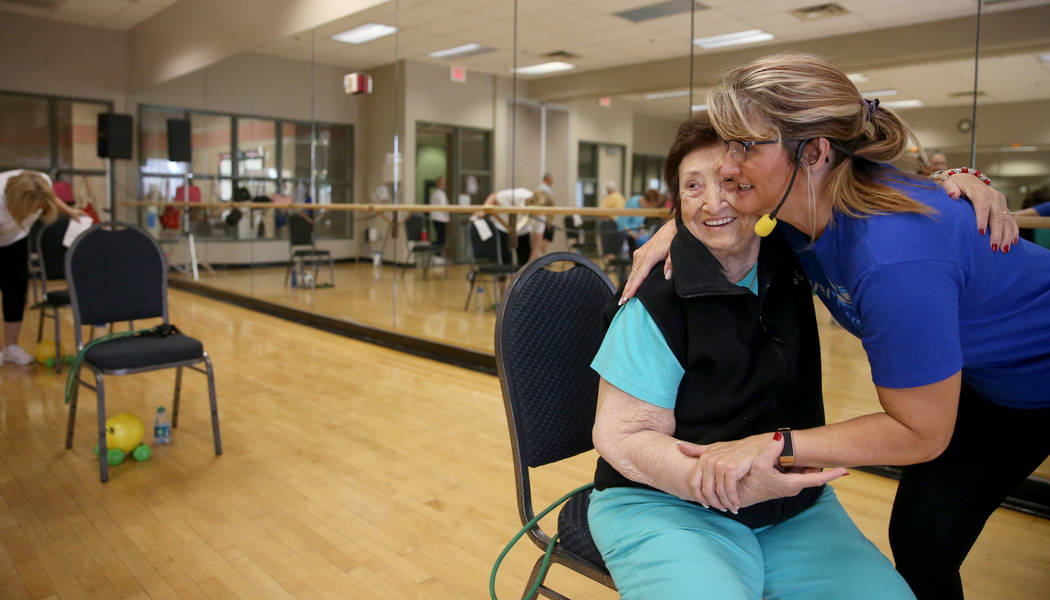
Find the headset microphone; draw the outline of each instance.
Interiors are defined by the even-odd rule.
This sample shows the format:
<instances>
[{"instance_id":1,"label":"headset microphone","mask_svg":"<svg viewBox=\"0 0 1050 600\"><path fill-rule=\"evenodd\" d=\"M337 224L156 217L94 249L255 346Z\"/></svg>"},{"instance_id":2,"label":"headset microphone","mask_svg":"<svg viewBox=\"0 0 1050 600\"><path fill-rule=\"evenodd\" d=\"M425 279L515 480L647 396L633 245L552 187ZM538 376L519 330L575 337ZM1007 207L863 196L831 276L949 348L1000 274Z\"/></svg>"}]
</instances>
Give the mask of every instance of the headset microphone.
<instances>
[{"instance_id":1,"label":"headset microphone","mask_svg":"<svg viewBox=\"0 0 1050 600\"><path fill-rule=\"evenodd\" d=\"M777 225L776 215L782 207L792 190L800 165L802 152L805 145L810 140L808 139L801 142L796 154L796 160L794 169L788 186L777 206L773 211L762 216L756 223L754 227L755 232L758 236L763 237L769 236Z\"/></svg>"}]
</instances>

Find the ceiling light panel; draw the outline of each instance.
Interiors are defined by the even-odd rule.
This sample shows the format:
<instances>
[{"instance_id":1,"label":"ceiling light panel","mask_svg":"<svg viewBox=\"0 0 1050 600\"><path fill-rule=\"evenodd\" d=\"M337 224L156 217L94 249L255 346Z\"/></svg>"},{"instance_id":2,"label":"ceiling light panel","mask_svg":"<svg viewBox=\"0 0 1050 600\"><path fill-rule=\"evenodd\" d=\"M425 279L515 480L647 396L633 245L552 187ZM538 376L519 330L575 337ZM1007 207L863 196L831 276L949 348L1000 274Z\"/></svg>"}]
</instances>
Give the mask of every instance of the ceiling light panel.
<instances>
[{"instance_id":1,"label":"ceiling light panel","mask_svg":"<svg viewBox=\"0 0 1050 600\"><path fill-rule=\"evenodd\" d=\"M368 23L337 34L332 36L332 39L342 42L354 44L363 44L392 34L397 31L397 27L374 23Z\"/></svg>"},{"instance_id":2,"label":"ceiling light panel","mask_svg":"<svg viewBox=\"0 0 1050 600\"><path fill-rule=\"evenodd\" d=\"M880 102L880 107L893 108L915 108L923 106L923 101L916 99L910 99L908 100L903 100Z\"/></svg>"},{"instance_id":3,"label":"ceiling light panel","mask_svg":"<svg viewBox=\"0 0 1050 600\"><path fill-rule=\"evenodd\" d=\"M513 71L519 74L530 75L546 74L574 69L575 65L559 61L554 61L525 67L521 67Z\"/></svg>"},{"instance_id":4,"label":"ceiling light panel","mask_svg":"<svg viewBox=\"0 0 1050 600\"><path fill-rule=\"evenodd\" d=\"M435 58L446 58L471 56L493 51L492 48L476 43L471 43L454 47L428 53L428 56Z\"/></svg>"},{"instance_id":5,"label":"ceiling light panel","mask_svg":"<svg viewBox=\"0 0 1050 600\"><path fill-rule=\"evenodd\" d=\"M645 97L646 100L660 100L667 99L684 97L689 95L688 90L676 90L672 91L646 94Z\"/></svg>"},{"instance_id":6,"label":"ceiling light panel","mask_svg":"<svg viewBox=\"0 0 1050 600\"><path fill-rule=\"evenodd\" d=\"M702 48L707 49L719 48L728 46L755 43L774 39L774 35L759 29L754 29L726 34L694 39L694 44Z\"/></svg>"},{"instance_id":7,"label":"ceiling light panel","mask_svg":"<svg viewBox=\"0 0 1050 600\"><path fill-rule=\"evenodd\" d=\"M671 0L615 13L615 15L636 23L690 12L692 3L697 11L706 10L708 7L698 2L690 2L690 0Z\"/></svg>"},{"instance_id":8,"label":"ceiling light panel","mask_svg":"<svg viewBox=\"0 0 1050 600\"><path fill-rule=\"evenodd\" d=\"M895 89L882 89L882 90L860 91L862 98L875 98L889 96L894 96L899 94L899 90Z\"/></svg>"}]
</instances>

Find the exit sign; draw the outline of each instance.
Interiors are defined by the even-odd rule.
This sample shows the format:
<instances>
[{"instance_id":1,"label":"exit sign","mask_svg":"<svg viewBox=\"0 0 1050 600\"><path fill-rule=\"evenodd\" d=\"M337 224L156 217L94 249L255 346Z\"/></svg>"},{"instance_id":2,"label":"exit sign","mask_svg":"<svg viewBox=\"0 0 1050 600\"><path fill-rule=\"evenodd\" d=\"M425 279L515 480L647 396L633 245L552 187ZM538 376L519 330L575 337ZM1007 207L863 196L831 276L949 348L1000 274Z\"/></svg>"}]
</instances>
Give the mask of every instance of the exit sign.
<instances>
[{"instance_id":1,"label":"exit sign","mask_svg":"<svg viewBox=\"0 0 1050 600\"><path fill-rule=\"evenodd\" d=\"M450 69L450 80L457 82L466 82L466 71L464 67L451 66Z\"/></svg>"}]
</instances>

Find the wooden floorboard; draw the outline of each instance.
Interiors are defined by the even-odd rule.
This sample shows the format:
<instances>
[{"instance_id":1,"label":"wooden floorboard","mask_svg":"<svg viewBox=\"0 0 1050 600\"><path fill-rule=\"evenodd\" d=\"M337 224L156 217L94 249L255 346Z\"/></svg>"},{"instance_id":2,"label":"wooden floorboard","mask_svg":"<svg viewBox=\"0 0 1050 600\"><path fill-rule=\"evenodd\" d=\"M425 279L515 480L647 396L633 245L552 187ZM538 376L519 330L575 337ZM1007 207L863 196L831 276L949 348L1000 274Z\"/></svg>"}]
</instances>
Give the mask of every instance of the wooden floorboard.
<instances>
[{"instance_id":1,"label":"wooden floorboard","mask_svg":"<svg viewBox=\"0 0 1050 600\"><path fill-rule=\"evenodd\" d=\"M319 331L193 295L171 291L172 321L203 342L215 361L224 453L214 457L203 375L184 373L181 418L171 446L156 448L153 460L112 467L110 483L100 485L94 453L95 405L91 392L82 389L73 450L64 450L66 407L61 400L63 378L40 366L0 368L0 598L486 598L490 563L517 528L513 474L503 408L497 378ZM963 569L968 599L1045 598L1050 587L1050 521L1002 509L994 514ZM840 497L862 531L887 553L886 528L895 481L856 471L835 485ZM133 412L149 424L157 405L170 403L174 374L162 372L107 379L108 413ZM543 469L534 483L537 501L544 504L593 476L594 453ZM509 555L496 586L501 598L519 598L538 551L525 541ZM828 385L848 387L839 406L829 406L829 420L867 409L867 391L837 378L855 378L862 368L845 363L827 368ZM556 566L548 580L573 598L616 598L615 593ZM36 316L28 315L22 345L31 348ZM827 337L825 355L836 354L834 330ZM72 335L66 310L63 336Z\"/></svg>"}]
</instances>

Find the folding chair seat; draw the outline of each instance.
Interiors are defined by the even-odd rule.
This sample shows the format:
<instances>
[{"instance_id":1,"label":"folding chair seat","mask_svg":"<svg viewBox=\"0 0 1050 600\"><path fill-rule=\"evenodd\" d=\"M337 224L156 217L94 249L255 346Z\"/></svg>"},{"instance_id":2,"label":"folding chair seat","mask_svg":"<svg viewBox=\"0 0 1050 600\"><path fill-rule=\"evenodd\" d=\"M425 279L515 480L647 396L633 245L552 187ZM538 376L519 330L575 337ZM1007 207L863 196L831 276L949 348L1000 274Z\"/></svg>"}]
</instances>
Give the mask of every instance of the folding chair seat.
<instances>
[{"instance_id":1,"label":"folding chair seat","mask_svg":"<svg viewBox=\"0 0 1050 600\"><path fill-rule=\"evenodd\" d=\"M153 365L199 359L204 353L203 345L199 340L180 334L165 337L150 336L119 338L88 348L85 354L85 361L105 371L129 371Z\"/></svg>"}]
</instances>

